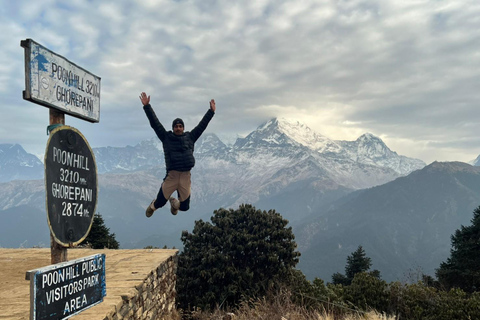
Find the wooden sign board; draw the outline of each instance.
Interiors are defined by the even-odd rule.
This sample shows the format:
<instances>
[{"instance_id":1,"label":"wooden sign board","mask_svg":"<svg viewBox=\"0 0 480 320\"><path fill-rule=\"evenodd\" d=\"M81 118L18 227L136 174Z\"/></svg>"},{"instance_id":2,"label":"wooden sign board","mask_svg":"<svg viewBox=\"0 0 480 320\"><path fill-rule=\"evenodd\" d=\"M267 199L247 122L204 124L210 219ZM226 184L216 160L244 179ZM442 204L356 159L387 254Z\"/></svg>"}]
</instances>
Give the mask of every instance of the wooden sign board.
<instances>
[{"instance_id":1,"label":"wooden sign board","mask_svg":"<svg viewBox=\"0 0 480 320\"><path fill-rule=\"evenodd\" d=\"M66 247L74 246L82 242L87 236L93 223L94 214L96 209L98 191L97 170L93 152L84 136L75 128L68 126L62 126L53 130L50 135L45 152L45 169L46 203L48 222L51 232L56 242Z\"/></svg>"},{"instance_id":2,"label":"wooden sign board","mask_svg":"<svg viewBox=\"0 0 480 320\"><path fill-rule=\"evenodd\" d=\"M49 320L66 319L102 302L106 294L105 263L105 254L98 254L79 259L52 265L38 269L27 271L25 279L30 281L30 320Z\"/></svg>"},{"instance_id":3,"label":"wooden sign board","mask_svg":"<svg viewBox=\"0 0 480 320\"><path fill-rule=\"evenodd\" d=\"M24 99L47 107L57 109L67 114L92 122L99 122L100 112L100 97L101 79L93 74L80 67L61 56L49 50L31 39L21 40L21 45L25 50L25 81L26 88L23 94Z\"/></svg>"}]
</instances>

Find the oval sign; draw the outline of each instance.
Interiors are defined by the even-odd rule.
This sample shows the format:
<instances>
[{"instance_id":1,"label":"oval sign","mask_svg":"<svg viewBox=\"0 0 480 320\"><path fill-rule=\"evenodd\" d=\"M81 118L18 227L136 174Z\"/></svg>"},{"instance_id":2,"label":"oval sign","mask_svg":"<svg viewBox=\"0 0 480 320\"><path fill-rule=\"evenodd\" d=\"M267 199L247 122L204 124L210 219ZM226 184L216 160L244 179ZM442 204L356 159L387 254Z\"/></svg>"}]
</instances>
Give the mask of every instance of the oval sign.
<instances>
[{"instance_id":1,"label":"oval sign","mask_svg":"<svg viewBox=\"0 0 480 320\"><path fill-rule=\"evenodd\" d=\"M68 126L61 126L52 131L46 147L45 158L46 205L49 228L56 242L66 247L72 247L82 242L87 236L92 225L97 203L98 186L96 165L94 155L85 137L75 128Z\"/></svg>"}]
</instances>

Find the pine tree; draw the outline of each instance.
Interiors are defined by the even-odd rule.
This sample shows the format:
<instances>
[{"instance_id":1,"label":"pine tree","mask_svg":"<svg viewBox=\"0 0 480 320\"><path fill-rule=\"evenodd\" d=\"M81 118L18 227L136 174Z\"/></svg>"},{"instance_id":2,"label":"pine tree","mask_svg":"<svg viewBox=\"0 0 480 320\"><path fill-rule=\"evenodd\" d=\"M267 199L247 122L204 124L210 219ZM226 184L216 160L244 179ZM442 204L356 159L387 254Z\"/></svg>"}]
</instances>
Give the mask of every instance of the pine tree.
<instances>
[{"instance_id":1,"label":"pine tree","mask_svg":"<svg viewBox=\"0 0 480 320\"><path fill-rule=\"evenodd\" d=\"M111 249L119 249L119 244L115 237L115 233L110 233L110 229L105 226L105 222L101 215L98 212L94 217L91 229L89 233L84 242L90 245L94 249L102 249L106 248Z\"/></svg>"},{"instance_id":2,"label":"pine tree","mask_svg":"<svg viewBox=\"0 0 480 320\"><path fill-rule=\"evenodd\" d=\"M359 246L351 255L347 257L347 263L345 267L345 275L338 273L332 274L332 284L350 285L352 282L356 274L368 271L372 265L371 258L367 257L365 252L362 246ZM377 269L370 272L370 275L376 278L380 279L380 273Z\"/></svg>"},{"instance_id":3,"label":"pine tree","mask_svg":"<svg viewBox=\"0 0 480 320\"><path fill-rule=\"evenodd\" d=\"M356 251L351 254L351 255L347 257L347 263L345 269L345 274L347 278L351 281L357 273L364 272L368 271L372 265L371 258L367 257L365 252L361 245L359 246Z\"/></svg>"},{"instance_id":4,"label":"pine tree","mask_svg":"<svg viewBox=\"0 0 480 320\"><path fill-rule=\"evenodd\" d=\"M201 220L196 222L192 233L183 231L181 239L184 244L184 250L179 256L177 287L178 300L182 308L197 307L204 309L211 309L217 306L224 307L237 305L242 299L264 296L276 283L288 281L294 267L298 262L299 253L295 251L296 245L291 228L287 228L288 221L283 219L280 215L273 210L267 211L256 210L252 205L242 205L236 210L219 209L215 211L210 223Z\"/></svg>"},{"instance_id":5,"label":"pine tree","mask_svg":"<svg viewBox=\"0 0 480 320\"><path fill-rule=\"evenodd\" d=\"M461 226L461 228L456 230L455 234L451 236L451 242L452 246L450 256L446 262L442 262L440 266L436 271L436 275L440 283L448 289L455 288L459 288L467 292L471 292L480 291L480 206L474 210L474 214L471 221L472 225L468 226Z\"/></svg>"}]
</instances>

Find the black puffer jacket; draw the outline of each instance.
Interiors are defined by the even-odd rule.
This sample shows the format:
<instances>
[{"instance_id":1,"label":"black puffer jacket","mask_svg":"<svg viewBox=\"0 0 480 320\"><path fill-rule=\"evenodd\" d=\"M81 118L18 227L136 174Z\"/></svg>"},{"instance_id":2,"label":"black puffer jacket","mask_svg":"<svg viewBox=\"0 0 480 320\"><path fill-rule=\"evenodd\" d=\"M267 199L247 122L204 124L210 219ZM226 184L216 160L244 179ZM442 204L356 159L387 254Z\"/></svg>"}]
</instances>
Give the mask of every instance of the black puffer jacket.
<instances>
[{"instance_id":1,"label":"black puffer jacket","mask_svg":"<svg viewBox=\"0 0 480 320\"><path fill-rule=\"evenodd\" d=\"M150 122L151 127L153 128L158 137L162 142L165 156L165 160L167 172L171 170L182 171L189 171L195 166L195 159L193 155L194 149L194 144L205 130L208 124L214 115L214 113L210 108L206 113L198 125L194 129L179 136L175 135L172 131L166 131L165 129L158 119L150 104L144 106L144 110Z\"/></svg>"}]
</instances>

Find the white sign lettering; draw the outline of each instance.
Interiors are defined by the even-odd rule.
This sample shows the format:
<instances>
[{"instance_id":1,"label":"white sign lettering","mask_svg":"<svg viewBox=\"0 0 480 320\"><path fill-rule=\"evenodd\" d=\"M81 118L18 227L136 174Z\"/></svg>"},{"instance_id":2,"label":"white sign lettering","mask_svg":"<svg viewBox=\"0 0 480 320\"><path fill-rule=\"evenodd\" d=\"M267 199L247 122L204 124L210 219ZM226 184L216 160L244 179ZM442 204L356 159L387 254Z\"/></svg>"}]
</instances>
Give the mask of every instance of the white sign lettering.
<instances>
[{"instance_id":1,"label":"white sign lettering","mask_svg":"<svg viewBox=\"0 0 480 320\"><path fill-rule=\"evenodd\" d=\"M95 255L30 271L27 272L26 277L31 283L31 313L30 319L35 320L54 320L66 319L103 301L106 294L105 261L105 254Z\"/></svg>"}]
</instances>

